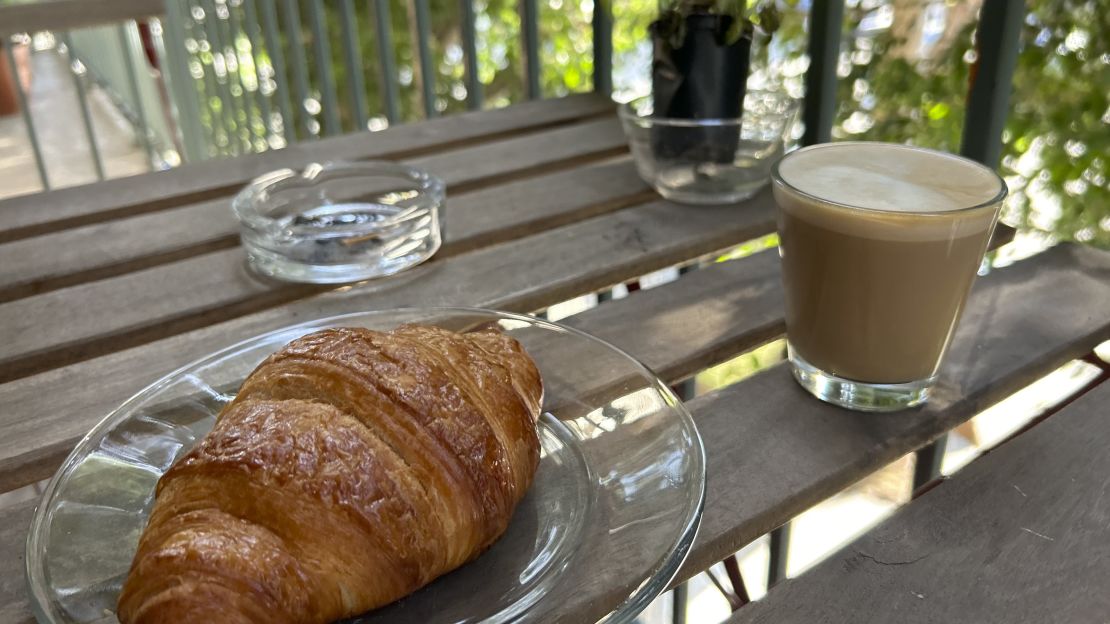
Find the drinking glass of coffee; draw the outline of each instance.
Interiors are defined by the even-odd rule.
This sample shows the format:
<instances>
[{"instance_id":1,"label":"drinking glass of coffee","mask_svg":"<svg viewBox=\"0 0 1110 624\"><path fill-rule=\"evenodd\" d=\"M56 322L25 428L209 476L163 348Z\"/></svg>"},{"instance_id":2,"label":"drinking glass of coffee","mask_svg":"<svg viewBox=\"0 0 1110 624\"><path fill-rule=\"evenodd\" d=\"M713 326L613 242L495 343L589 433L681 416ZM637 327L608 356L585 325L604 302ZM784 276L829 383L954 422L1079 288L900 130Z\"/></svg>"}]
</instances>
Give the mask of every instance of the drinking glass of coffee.
<instances>
[{"instance_id":1,"label":"drinking glass of coffee","mask_svg":"<svg viewBox=\"0 0 1110 624\"><path fill-rule=\"evenodd\" d=\"M911 146L868 142L839 142L810 146L785 155L772 170L773 188L778 207L789 358L797 382L818 398L847 408L871 411L893 411L925 402L985 251L1007 191L1004 181L992 169L959 156Z\"/></svg>"}]
</instances>

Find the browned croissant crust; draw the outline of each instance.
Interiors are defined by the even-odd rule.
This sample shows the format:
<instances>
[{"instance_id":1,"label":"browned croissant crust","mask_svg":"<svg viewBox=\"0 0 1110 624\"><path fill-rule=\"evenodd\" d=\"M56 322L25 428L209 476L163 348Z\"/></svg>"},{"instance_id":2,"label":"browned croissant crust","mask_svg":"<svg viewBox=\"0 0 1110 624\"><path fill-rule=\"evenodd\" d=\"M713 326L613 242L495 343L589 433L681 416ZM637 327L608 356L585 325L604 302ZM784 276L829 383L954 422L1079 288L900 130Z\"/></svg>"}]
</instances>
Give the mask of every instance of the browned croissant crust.
<instances>
[{"instance_id":1,"label":"browned croissant crust","mask_svg":"<svg viewBox=\"0 0 1110 624\"><path fill-rule=\"evenodd\" d=\"M540 456L536 425L543 387L535 365L515 340L497 332L459 334L432 327L410 325L385 333L356 328L327 329L296 340L264 361L244 382L236 399L221 412L212 431L160 478L152 512L119 599L118 618L124 624L207 622L232 623L325 623L364 612L392 602L479 555L505 531L515 507L531 483Z\"/></svg>"}]
</instances>

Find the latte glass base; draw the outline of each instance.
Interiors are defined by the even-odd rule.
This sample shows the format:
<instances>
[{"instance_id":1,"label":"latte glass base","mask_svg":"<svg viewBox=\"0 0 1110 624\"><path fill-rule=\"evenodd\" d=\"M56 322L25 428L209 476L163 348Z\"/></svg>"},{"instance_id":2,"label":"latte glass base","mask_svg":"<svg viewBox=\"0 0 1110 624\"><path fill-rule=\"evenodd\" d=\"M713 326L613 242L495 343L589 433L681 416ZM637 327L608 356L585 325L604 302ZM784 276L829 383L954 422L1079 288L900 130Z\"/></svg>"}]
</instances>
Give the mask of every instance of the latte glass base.
<instances>
[{"instance_id":1,"label":"latte glass base","mask_svg":"<svg viewBox=\"0 0 1110 624\"><path fill-rule=\"evenodd\" d=\"M935 376L923 380L904 383L869 383L845 379L820 370L805 360L788 344L789 361L795 378L801 386L820 400L852 410L875 412L889 412L901 410L920 405L926 401L930 390L936 380Z\"/></svg>"}]
</instances>

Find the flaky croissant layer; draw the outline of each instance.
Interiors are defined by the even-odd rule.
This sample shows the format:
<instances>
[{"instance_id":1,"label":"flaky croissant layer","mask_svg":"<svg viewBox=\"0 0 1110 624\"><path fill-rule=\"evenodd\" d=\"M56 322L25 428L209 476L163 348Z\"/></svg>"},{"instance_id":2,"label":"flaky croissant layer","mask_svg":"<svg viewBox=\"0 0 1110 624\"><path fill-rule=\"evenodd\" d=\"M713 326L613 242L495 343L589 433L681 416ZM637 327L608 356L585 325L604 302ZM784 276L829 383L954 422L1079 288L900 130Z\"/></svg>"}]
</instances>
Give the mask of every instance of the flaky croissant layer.
<instances>
[{"instance_id":1,"label":"flaky croissant layer","mask_svg":"<svg viewBox=\"0 0 1110 624\"><path fill-rule=\"evenodd\" d=\"M155 502L118 603L121 624L204 622L223 623L327 623L393 602L484 552L506 529L513 511L531 483L540 456L536 428L543 388L535 365L515 339L493 331L460 334L429 326L407 325L386 333L356 328L327 329L298 339L268 358L247 377L236 399L221 412L212 431L165 473L158 483Z\"/></svg>"}]
</instances>

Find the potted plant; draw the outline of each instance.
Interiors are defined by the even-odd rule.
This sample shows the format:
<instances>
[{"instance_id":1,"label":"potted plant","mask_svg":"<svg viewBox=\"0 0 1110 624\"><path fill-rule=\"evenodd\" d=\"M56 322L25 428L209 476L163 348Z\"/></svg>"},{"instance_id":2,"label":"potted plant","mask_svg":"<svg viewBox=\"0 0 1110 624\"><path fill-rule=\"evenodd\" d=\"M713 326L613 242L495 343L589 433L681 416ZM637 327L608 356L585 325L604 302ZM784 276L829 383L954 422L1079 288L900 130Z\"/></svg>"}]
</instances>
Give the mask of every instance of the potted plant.
<instances>
[{"instance_id":1,"label":"potted plant","mask_svg":"<svg viewBox=\"0 0 1110 624\"><path fill-rule=\"evenodd\" d=\"M652 86L654 115L674 119L733 119L741 116L750 61L752 39L757 29L769 35L778 26L778 14L772 1L762 0L751 5L747 0L665 0L658 17L648 28L653 44ZM703 132L677 131L684 129L659 128L652 141L657 153L664 156L689 155L690 150L703 151L705 161L727 162L732 160L739 137L733 132L706 127Z\"/></svg>"}]
</instances>

